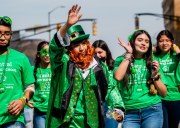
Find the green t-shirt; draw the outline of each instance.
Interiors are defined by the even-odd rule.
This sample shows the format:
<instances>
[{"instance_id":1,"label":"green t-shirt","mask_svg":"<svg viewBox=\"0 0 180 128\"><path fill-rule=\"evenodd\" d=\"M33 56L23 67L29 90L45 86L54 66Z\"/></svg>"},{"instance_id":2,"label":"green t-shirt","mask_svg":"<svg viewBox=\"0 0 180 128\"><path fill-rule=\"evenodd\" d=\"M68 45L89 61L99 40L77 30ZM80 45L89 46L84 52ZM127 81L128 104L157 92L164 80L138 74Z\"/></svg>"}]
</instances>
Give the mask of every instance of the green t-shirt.
<instances>
[{"instance_id":1,"label":"green t-shirt","mask_svg":"<svg viewBox=\"0 0 180 128\"><path fill-rule=\"evenodd\" d=\"M2 85L3 83L5 90L5 92L4 93L0 93L0 109L1 107L0 114L0 125L10 122L17 121L24 122L24 118L22 113L18 116L12 116L9 114L8 113L8 104L14 100L17 100L23 96L24 92L25 89L27 85L34 83L34 79L33 74L30 63L27 57L23 54L15 50L11 49L9 49L9 53L4 55L0 55L0 79L2 78L2 74L4 76ZM5 63L6 61L6 56L7 58L7 63ZM4 74L3 72L4 69Z\"/></svg>"},{"instance_id":2,"label":"green t-shirt","mask_svg":"<svg viewBox=\"0 0 180 128\"><path fill-rule=\"evenodd\" d=\"M105 74L106 74L107 79L109 84L108 85L108 91L106 97L106 101L108 105L109 110L110 109L117 108L124 108L124 104L122 100L122 98L117 87L118 83L119 82L115 80L113 74L114 73L113 70L109 70L108 66L105 63L101 62L101 65Z\"/></svg>"},{"instance_id":3,"label":"green t-shirt","mask_svg":"<svg viewBox=\"0 0 180 128\"><path fill-rule=\"evenodd\" d=\"M146 61L143 59L135 59L134 62L134 67L135 73L132 73L130 76L128 85L129 89L127 91L126 86L124 80L121 80L119 84L119 88L125 107L126 110L138 109L148 107L158 103L161 102L161 99L159 95L150 95L149 90L149 88L147 84L147 80L149 79L150 75L150 73L146 66ZM115 63L115 70L116 70L124 58L124 56L119 56L121 57L116 58Z\"/></svg>"},{"instance_id":4,"label":"green t-shirt","mask_svg":"<svg viewBox=\"0 0 180 128\"><path fill-rule=\"evenodd\" d=\"M180 86L180 62L179 60L176 72L176 80L177 86Z\"/></svg>"},{"instance_id":5,"label":"green t-shirt","mask_svg":"<svg viewBox=\"0 0 180 128\"><path fill-rule=\"evenodd\" d=\"M35 84L35 93L33 97L34 107L43 112L47 112L48 105L49 95L50 90L51 76L51 69L49 68L37 68L36 78L37 77Z\"/></svg>"},{"instance_id":6,"label":"green t-shirt","mask_svg":"<svg viewBox=\"0 0 180 128\"><path fill-rule=\"evenodd\" d=\"M165 98L163 98L163 100L172 101L180 100L180 92L178 91L178 87L176 86L180 85L179 82L180 84L180 77L177 71L177 75L176 72L176 71L180 70L180 67L178 66L179 60L176 55L176 53L171 54L173 55L167 54L161 54L157 56L154 56L154 59L159 61L160 67L161 68L168 83L166 84L167 90L167 94Z\"/></svg>"}]
</instances>

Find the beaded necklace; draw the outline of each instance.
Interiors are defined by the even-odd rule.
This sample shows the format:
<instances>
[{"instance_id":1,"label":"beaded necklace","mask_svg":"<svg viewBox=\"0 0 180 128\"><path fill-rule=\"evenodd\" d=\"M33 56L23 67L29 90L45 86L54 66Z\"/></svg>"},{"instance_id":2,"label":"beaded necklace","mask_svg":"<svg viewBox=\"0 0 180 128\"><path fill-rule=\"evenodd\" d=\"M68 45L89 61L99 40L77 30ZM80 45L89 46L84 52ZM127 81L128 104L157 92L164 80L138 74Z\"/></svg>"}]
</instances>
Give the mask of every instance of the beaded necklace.
<instances>
[{"instance_id":1,"label":"beaded necklace","mask_svg":"<svg viewBox=\"0 0 180 128\"><path fill-rule=\"evenodd\" d=\"M4 65L2 74L0 80L0 94L5 92L5 86L3 84L3 80L5 75L7 64L9 52L9 50L7 50L7 52Z\"/></svg>"},{"instance_id":2,"label":"beaded necklace","mask_svg":"<svg viewBox=\"0 0 180 128\"><path fill-rule=\"evenodd\" d=\"M166 73L169 71L169 66L167 65L169 61L170 55L171 54L168 54L168 58L167 56L165 60L163 60L159 57L158 56L158 60L160 63L160 67L162 67L163 72Z\"/></svg>"},{"instance_id":3,"label":"beaded necklace","mask_svg":"<svg viewBox=\"0 0 180 128\"><path fill-rule=\"evenodd\" d=\"M48 80L46 81L43 80L43 76L41 68L39 68L40 72L41 80L42 78L42 83L41 90L43 90L48 87L49 83L51 79L51 71L48 73L48 77L46 79Z\"/></svg>"},{"instance_id":4,"label":"beaded necklace","mask_svg":"<svg viewBox=\"0 0 180 128\"><path fill-rule=\"evenodd\" d=\"M131 63L131 68L132 76L133 80L137 80L133 82L135 83L133 84L137 84L138 86L137 85L137 90L135 91L139 91L138 92L143 90L143 88L142 84L144 84L144 78L147 72L147 68L143 68L145 67L144 64L145 66L145 61L144 59L142 65L133 65L135 64ZM143 71L143 75L142 73Z\"/></svg>"}]
</instances>

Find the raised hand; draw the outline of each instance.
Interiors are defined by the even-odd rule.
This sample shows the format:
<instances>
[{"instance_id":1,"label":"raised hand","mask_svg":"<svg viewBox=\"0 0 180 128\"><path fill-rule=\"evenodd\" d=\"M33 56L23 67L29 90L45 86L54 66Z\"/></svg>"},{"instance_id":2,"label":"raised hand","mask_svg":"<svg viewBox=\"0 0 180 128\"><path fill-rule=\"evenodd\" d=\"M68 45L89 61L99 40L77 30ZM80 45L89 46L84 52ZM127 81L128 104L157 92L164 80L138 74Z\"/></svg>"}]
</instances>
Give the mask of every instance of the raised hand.
<instances>
[{"instance_id":1,"label":"raised hand","mask_svg":"<svg viewBox=\"0 0 180 128\"><path fill-rule=\"evenodd\" d=\"M173 44L172 48L175 53L176 51L176 54L180 53L180 47L178 45L174 44Z\"/></svg>"},{"instance_id":2,"label":"raised hand","mask_svg":"<svg viewBox=\"0 0 180 128\"><path fill-rule=\"evenodd\" d=\"M159 63L158 61L154 60L152 62L152 68L157 72L158 72L160 68Z\"/></svg>"},{"instance_id":3,"label":"raised hand","mask_svg":"<svg viewBox=\"0 0 180 128\"><path fill-rule=\"evenodd\" d=\"M123 40L118 37L119 44L129 53L132 53L133 51L131 46L129 42L128 43L127 45Z\"/></svg>"},{"instance_id":4,"label":"raised hand","mask_svg":"<svg viewBox=\"0 0 180 128\"><path fill-rule=\"evenodd\" d=\"M154 60L152 62L152 67L151 76L153 79L157 79L157 81L160 77L160 75L158 73L159 69L160 69L158 61Z\"/></svg>"},{"instance_id":5,"label":"raised hand","mask_svg":"<svg viewBox=\"0 0 180 128\"><path fill-rule=\"evenodd\" d=\"M71 9L69 10L67 23L70 25L72 25L76 24L79 20L81 18L82 14L78 14L81 8L81 7L76 4L77 5L73 5Z\"/></svg>"}]
</instances>

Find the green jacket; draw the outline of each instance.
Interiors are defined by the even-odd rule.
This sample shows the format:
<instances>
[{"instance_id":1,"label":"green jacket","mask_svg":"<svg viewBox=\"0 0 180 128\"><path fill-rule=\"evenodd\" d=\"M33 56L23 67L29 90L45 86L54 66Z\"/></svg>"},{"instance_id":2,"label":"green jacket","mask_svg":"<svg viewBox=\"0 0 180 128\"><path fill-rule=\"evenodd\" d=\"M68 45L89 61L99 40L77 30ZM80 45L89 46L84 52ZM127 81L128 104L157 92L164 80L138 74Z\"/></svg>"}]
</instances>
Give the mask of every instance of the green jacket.
<instances>
[{"instance_id":1,"label":"green jacket","mask_svg":"<svg viewBox=\"0 0 180 128\"><path fill-rule=\"evenodd\" d=\"M66 48L62 47L57 37L57 33L55 35L51 42L49 47L51 64L52 73L51 86L49 100L46 123L46 127L49 128L56 128L60 126L63 122L63 118L66 111L65 111L68 106L68 99L71 95L71 88L73 85L73 76L76 69L76 68L75 64L71 61L70 61L69 57L66 52ZM110 75L106 74L106 76L104 75L103 68L99 65L94 69L95 75L96 73L97 88L95 88L96 96L98 100L99 114L100 121L99 124L100 128L104 128L104 113L102 104L105 100L107 92L111 92L109 96L107 94L109 101L112 101L109 99L114 99L113 95L114 96L116 96L116 100L117 104L112 103L112 102L108 102L109 106L124 109L124 105L122 101L121 97L117 90L117 88L118 87L110 85L114 82L110 82ZM116 93L116 95L113 94Z\"/></svg>"}]
</instances>

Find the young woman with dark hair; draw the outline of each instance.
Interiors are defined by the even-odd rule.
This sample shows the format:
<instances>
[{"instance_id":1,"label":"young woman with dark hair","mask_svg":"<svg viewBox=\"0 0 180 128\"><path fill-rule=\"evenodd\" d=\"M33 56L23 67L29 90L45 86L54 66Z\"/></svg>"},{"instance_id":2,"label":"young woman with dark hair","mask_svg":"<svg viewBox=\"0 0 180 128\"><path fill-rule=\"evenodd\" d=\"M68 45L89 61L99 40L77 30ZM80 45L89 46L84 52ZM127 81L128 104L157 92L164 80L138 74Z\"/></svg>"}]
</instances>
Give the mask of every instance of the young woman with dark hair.
<instances>
[{"instance_id":1,"label":"young woman with dark hair","mask_svg":"<svg viewBox=\"0 0 180 128\"><path fill-rule=\"evenodd\" d=\"M97 40L91 45L94 47L95 53L100 60L101 60L101 64L103 68L107 68L108 73L114 86L113 87L113 88L117 88L117 82L113 77L114 62L114 58L113 60L111 52L106 42L102 40ZM112 118L107 117L109 116L108 113L110 114L109 111L112 110L112 107L107 105L107 103L104 104L104 109L105 115L108 115L106 116L105 117L105 128L117 128L118 126L118 122ZM117 101L113 100L114 104L116 104L116 102ZM109 98L110 99L112 99L107 96L107 102Z\"/></svg>"},{"instance_id":2,"label":"young woman with dark hair","mask_svg":"<svg viewBox=\"0 0 180 128\"><path fill-rule=\"evenodd\" d=\"M97 40L91 45L95 48L95 52L96 54L100 59L102 61L108 66L109 70L113 70L114 66L114 58L113 60L111 52L106 42L102 40Z\"/></svg>"},{"instance_id":3,"label":"young woman with dark hair","mask_svg":"<svg viewBox=\"0 0 180 128\"><path fill-rule=\"evenodd\" d=\"M37 51L35 60L35 64L33 68L34 72L35 82L35 93L33 97L32 107L34 107L34 109L33 124L34 128L45 128L46 118L46 114L48 106L49 95L51 79L50 59L49 56L49 44L47 41L43 41L39 43L37 47Z\"/></svg>"},{"instance_id":4,"label":"young woman with dark hair","mask_svg":"<svg viewBox=\"0 0 180 128\"><path fill-rule=\"evenodd\" d=\"M180 55L179 57L180 50L174 43L174 38L171 32L167 30L162 30L157 36L156 52L154 53L155 55L155 59L159 61L160 67L164 73L164 76L165 78L168 82L166 86L167 88L167 96L163 98L162 97L163 114L164 119L163 128L178 128L178 125L180 121L180 94L179 90L180 86L180 71L179 73L180 67L179 63Z\"/></svg>"},{"instance_id":5,"label":"young woman with dark hair","mask_svg":"<svg viewBox=\"0 0 180 128\"><path fill-rule=\"evenodd\" d=\"M162 128L163 120L163 114L162 109L161 100L160 96L165 98L167 92L166 87L163 83L167 82L162 77L160 78L159 72L163 75L159 69L159 65L157 61L153 60L152 53L152 44L150 35L146 31L142 30L138 30L133 33L129 43L127 45L118 37L119 43L127 52L126 54L116 58L115 63L115 70L114 75L115 79L119 81L119 88L125 107L126 111L124 119L122 126L124 128L137 127L146 128L150 127L157 128ZM152 84L157 90L157 94L150 89Z\"/></svg>"}]
</instances>

